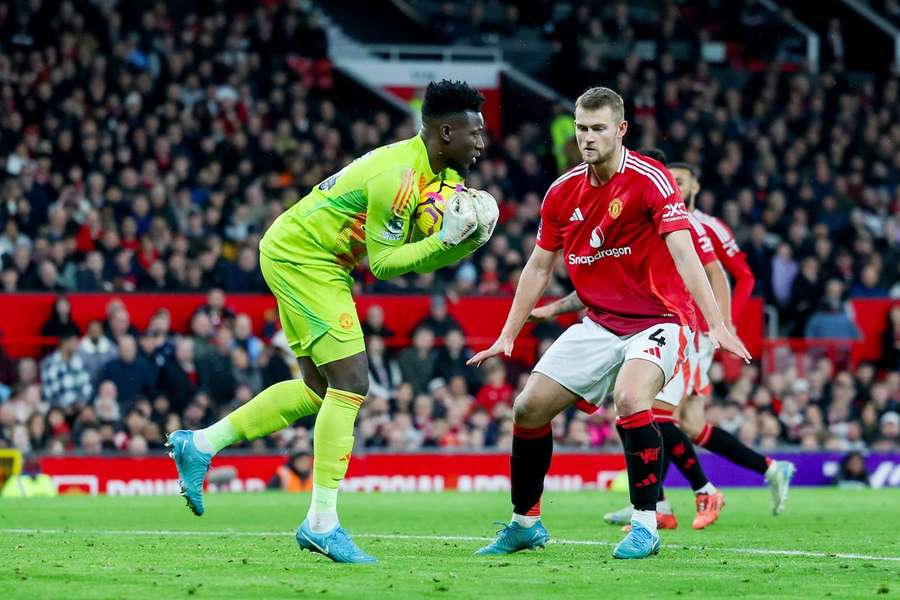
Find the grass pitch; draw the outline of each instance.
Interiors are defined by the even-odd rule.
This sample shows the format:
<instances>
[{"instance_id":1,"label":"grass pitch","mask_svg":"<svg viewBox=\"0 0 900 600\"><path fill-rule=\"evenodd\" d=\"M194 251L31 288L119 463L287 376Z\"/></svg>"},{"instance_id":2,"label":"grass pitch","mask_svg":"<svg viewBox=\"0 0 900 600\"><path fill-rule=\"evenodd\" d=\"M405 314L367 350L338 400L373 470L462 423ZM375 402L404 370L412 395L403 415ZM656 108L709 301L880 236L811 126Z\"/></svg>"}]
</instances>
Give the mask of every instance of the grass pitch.
<instances>
[{"instance_id":1,"label":"grass pitch","mask_svg":"<svg viewBox=\"0 0 900 600\"><path fill-rule=\"evenodd\" d=\"M337 565L323 557L298 550L292 532L306 512L308 496L276 493L208 495L206 516L191 516L180 497L66 497L53 499L0 501L0 598L354 598L537 598L558 597L671 598L692 596L707 598L900 598L900 490L794 489L784 515L771 517L767 490L727 490L724 516L707 531L690 530L693 506L691 493L677 489L669 495L680 521L679 530L663 532L663 553L641 561L616 561L611 556L611 548L622 536L618 529L601 523L601 514L626 504L625 495L597 492L548 494L544 500L544 521L554 541L543 550L492 559L471 556L496 532L492 521L509 519L508 493L342 494L339 503L343 523L359 545L382 561L372 566Z\"/></svg>"}]
</instances>

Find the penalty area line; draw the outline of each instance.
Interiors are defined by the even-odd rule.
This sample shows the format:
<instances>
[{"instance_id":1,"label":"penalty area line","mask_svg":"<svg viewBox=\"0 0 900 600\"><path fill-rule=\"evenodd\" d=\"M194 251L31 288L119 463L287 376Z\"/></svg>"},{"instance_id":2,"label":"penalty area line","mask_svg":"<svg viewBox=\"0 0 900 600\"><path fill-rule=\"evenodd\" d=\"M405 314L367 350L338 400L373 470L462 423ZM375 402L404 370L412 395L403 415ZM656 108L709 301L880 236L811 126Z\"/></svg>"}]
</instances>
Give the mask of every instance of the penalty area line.
<instances>
[{"instance_id":1,"label":"penalty area line","mask_svg":"<svg viewBox=\"0 0 900 600\"><path fill-rule=\"evenodd\" d=\"M279 531L183 530L99 530L23 528L0 528L0 534L41 535L89 535L112 536L231 537L269 537L292 536L295 532ZM900 562L900 557L859 554L797 550L700 546L691 546L674 543L662 549L714 552L771 556L788 556L804 558L832 558L837 559ZM353 536L360 538L376 538L389 540L487 542L494 538L481 536L445 535L427 535L379 533L358 533ZM607 547L614 546L612 542L593 540L550 539L550 544Z\"/></svg>"}]
</instances>

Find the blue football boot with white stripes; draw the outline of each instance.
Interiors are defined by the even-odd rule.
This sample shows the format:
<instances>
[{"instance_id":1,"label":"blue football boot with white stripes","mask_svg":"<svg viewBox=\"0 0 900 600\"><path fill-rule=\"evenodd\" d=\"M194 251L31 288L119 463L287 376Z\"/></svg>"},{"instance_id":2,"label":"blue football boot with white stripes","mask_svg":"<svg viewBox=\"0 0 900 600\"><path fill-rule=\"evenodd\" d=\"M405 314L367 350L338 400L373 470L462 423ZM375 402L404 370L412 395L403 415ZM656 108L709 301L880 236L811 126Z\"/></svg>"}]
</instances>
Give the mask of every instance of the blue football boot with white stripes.
<instances>
[{"instance_id":1,"label":"blue football boot with white stripes","mask_svg":"<svg viewBox=\"0 0 900 600\"><path fill-rule=\"evenodd\" d=\"M186 430L178 430L168 435L166 446L170 448L169 456L174 459L177 468L182 495L185 497L188 507L195 515L200 516L204 513L203 492L203 485L206 474L211 464L212 454L200 451L193 441L193 432Z\"/></svg>"}]
</instances>

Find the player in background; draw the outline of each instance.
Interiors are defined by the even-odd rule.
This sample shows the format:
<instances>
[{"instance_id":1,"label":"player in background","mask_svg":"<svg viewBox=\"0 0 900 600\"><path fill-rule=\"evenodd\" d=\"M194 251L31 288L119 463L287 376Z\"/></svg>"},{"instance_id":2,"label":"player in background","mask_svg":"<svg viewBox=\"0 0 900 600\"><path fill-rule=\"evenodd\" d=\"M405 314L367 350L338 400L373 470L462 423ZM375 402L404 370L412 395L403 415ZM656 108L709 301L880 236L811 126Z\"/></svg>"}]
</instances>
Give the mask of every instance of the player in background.
<instances>
[{"instance_id":1,"label":"player in background","mask_svg":"<svg viewBox=\"0 0 900 600\"><path fill-rule=\"evenodd\" d=\"M313 436L314 444L313 491L308 516L297 529L296 539L301 548L324 554L336 562L372 562L376 561L357 547L339 524L336 505L338 489L352 456L354 421L368 391L368 369L363 335L351 293L351 270L368 254L369 268L377 278L386 279L410 272L429 272L461 260L489 239L500 211L489 194L459 191L447 201L441 230L417 242L405 243L421 190L438 179L459 181L483 150L482 94L464 83L445 81L428 84L423 107L423 127L415 137L377 149L359 158L324 181L274 221L260 243L260 263L267 284L276 297L282 326L300 365L303 379L276 383L212 426L196 431L177 430L168 437L188 506L198 516L203 514L203 481L213 455L230 444L268 435L307 415L317 414Z\"/></svg>"},{"instance_id":2,"label":"player in background","mask_svg":"<svg viewBox=\"0 0 900 600\"><path fill-rule=\"evenodd\" d=\"M749 361L747 350L725 325L691 240L687 211L671 176L659 163L626 149L622 142L627 129L622 98L609 88L590 88L577 99L575 113L576 137L584 163L565 173L550 186L543 201L537 243L523 271L503 331L491 347L475 355L468 364L480 364L491 356L510 355L517 335L548 284L556 258L562 249L570 278L589 311L587 317L564 332L542 356L514 404L514 437L510 464L513 510L512 520L480 554L504 554L543 545L550 537L540 520L540 501L553 447L550 421L559 413L583 399L592 404L602 403L611 387L618 412L617 429L623 444L633 508L632 529L613 551L615 558L643 558L660 551L655 510L659 497L663 441L650 409L659 390L680 370L693 337L694 320L692 295L710 324L712 342Z\"/></svg>"},{"instance_id":3,"label":"player in background","mask_svg":"<svg viewBox=\"0 0 900 600\"><path fill-rule=\"evenodd\" d=\"M739 465L757 472L764 476L772 494L773 514L778 515L783 511L795 468L791 462L777 461L756 452L724 430L705 421L705 404L712 394L708 376L714 353L704 329L706 324L701 319L701 333L698 339L699 350L693 357L691 385L686 396L678 406L676 417L678 425L693 441ZM700 190L699 173L696 167L687 163L676 162L667 166L684 197L691 217L703 226L707 242L711 243L717 260L714 265L705 265L713 290L724 288L724 299L722 293L716 294L727 326L734 333L734 324L740 317L753 290L755 279L728 226L718 219L703 212L696 208L696 199ZM666 445L666 468L670 457L695 490L700 480L691 471L696 456L689 444L679 448L676 443ZM531 316L536 319L545 319L574 310L580 310L584 306L574 293L553 303L534 309ZM723 499L714 494L704 498L698 494L694 528L702 528L714 521ZM612 524L624 524L630 521L632 507L625 508L604 515L604 520ZM667 528L677 526L675 519L661 516L660 527ZM723 265L734 281L733 293L727 279L719 276ZM657 508L659 515L671 512L671 507L663 500ZM672 381L659 399L669 391L677 381ZM671 417L657 415L658 421Z\"/></svg>"},{"instance_id":4,"label":"player in background","mask_svg":"<svg viewBox=\"0 0 900 600\"><path fill-rule=\"evenodd\" d=\"M695 393L687 398L681 405L678 417L682 428L696 443L736 464L763 475L771 491L774 515L780 514L783 510L787 499L790 482L795 473L795 465L787 461L778 461L754 451L728 432L707 422L705 418L705 404L712 395L708 375L712 363L714 352L706 336L701 336L699 346L699 367L695 374ZM688 203L688 209L704 226L713 244L716 255L735 281L731 300L731 321L727 323L731 331L735 331L734 324L740 317L753 290L755 279L746 261L746 256L739 248L729 227L717 218L696 209L696 199L700 191L699 170L696 166L685 163L674 163L670 167Z\"/></svg>"}]
</instances>

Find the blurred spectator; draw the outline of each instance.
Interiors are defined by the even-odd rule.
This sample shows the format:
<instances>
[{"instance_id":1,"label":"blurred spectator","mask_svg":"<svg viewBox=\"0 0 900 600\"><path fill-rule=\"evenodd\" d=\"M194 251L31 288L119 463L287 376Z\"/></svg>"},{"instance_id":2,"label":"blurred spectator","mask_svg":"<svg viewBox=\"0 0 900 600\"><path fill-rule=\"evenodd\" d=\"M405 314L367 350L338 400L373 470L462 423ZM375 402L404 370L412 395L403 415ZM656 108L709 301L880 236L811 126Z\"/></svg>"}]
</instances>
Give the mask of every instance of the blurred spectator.
<instances>
[{"instance_id":1,"label":"blurred spectator","mask_svg":"<svg viewBox=\"0 0 900 600\"><path fill-rule=\"evenodd\" d=\"M64 331L61 336L58 349L41 362L41 379L44 399L52 406L57 406L67 409L90 401L92 388L89 373L77 351L79 342L77 334L71 331Z\"/></svg>"},{"instance_id":2,"label":"blurred spectator","mask_svg":"<svg viewBox=\"0 0 900 600\"><path fill-rule=\"evenodd\" d=\"M514 388L506 382L506 368L501 361L495 359L487 362L483 366L486 382L478 391L475 397L475 401L478 406L486 410L489 414L493 414L497 405L503 405L512 406Z\"/></svg>"},{"instance_id":3,"label":"blurred spectator","mask_svg":"<svg viewBox=\"0 0 900 600\"><path fill-rule=\"evenodd\" d=\"M383 338L377 335L369 335L367 339L366 347L369 371L370 392L384 398L393 398L396 389L402 381L402 374L397 362L387 357Z\"/></svg>"},{"instance_id":4,"label":"blurred spectator","mask_svg":"<svg viewBox=\"0 0 900 600\"><path fill-rule=\"evenodd\" d=\"M98 251L90 251L86 257L84 266L77 271L75 287L78 292L94 292L111 291L112 285L104 279L105 264L105 260L102 253Z\"/></svg>"},{"instance_id":5,"label":"blurred spectator","mask_svg":"<svg viewBox=\"0 0 900 600\"><path fill-rule=\"evenodd\" d=\"M235 318L234 325L234 344L238 347L242 348L248 354L250 363L256 364L259 359L264 347L264 342L253 333L251 318L247 314L241 313Z\"/></svg>"},{"instance_id":6,"label":"blurred spectator","mask_svg":"<svg viewBox=\"0 0 900 600\"><path fill-rule=\"evenodd\" d=\"M230 325L231 321L235 318L235 313L226 306L226 297L223 289L215 288L210 291L207 295L207 302L196 310L197 312L205 314L209 319L210 324L213 329L217 329L223 325Z\"/></svg>"},{"instance_id":7,"label":"blurred spectator","mask_svg":"<svg viewBox=\"0 0 900 600\"><path fill-rule=\"evenodd\" d=\"M49 337L61 337L65 334L80 336L81 332L79 328L72 319L71 312L71 305L67 297L63 296L58 296L53 305L51 315L41 328L41 335Z\"/></svg>"},{"instance_id":8,"label":"blurred spectator","mask_svg":"<svg viewBox=\"0 0 900 600\"><path fill-rule=\"evenodd\" d=\"M434 349L435 335L431 329L421 325L414 331L411 346L402 351L397 360L404 381L411 383L415 393L425 392L430 381L434 376L437 357Z\"/></svg>"},{"instance_id":9,"label":"blurred spectator","mask_svg":"<svg viewBox=\"0 0 900 600\"><path fill-rule=\"evenodd\" d=\"M417 324L415 328L425 327L431 330L436 337L443 338L450 329L461 329L460 325L454 318L449 315L447 301L444 296L436 295L431 297L429 315Z\"/></svg>"},{"instance_id":10,"label":"blurred spectator","mask_svg":"<svg viewBox=\"0 0 900 600\"><path fill-rule=\"evenodd\" d=\"M194 393L197 389L198 376L194 359L194 343L192 338L181 338L176 342L174 355L167 359L159 371L157 379L157 389L168 401L176 412L180 413L186 405L189 398L193 397Z\"/></svg>"},{"instance_id":11,"label":"blurred spectator","mask_svg":"<svg viewBox=\"0 0 900 600\"><path fill-rule=\"evenodd\" d=\"M257 249L246 245L239 251L237 263L229 268L225 281L225 290L230 292L245 293L263 293L268 291L258 264Z\"/></svg>"},{"instance_id":12,"label":"blurred spectator","mask_svg":"<svg viewBox=\"0 0 900 600\"><path fill-rule=\"evenodd\" d=\"M837 486L842 488L851 487L869 487L869 476L863 454L858 451L852 451L842 458L839 469L834 481Z\"/></svg>"},{"instance_id":13,"label":"blurred spectator","mask_svg":"<svg viewBox=\"0 0 900 600\"><path fill-rule=\"evenodd\" d=\"M268 485L268 489L275 489L290 492L309 492L312 488L312 457L309 451L298 451L292 453L284 465L278 467L275 475Z\"/></svg>"},{"instance_id":14,"label":"blurred spectator","mask_svg":"<svg viewBox=\"0 0 900 600\"><path fill-rule=\"evenodd\" d=\"M438 350L436 362L436 374L448 381L459 375L463 377L469 390L476 390L480 383L480 375L478 370L467 366L466 362L475 354L466 344L466 340L462 331L456 327L448 330L445 334L443 346Z\"/></svg>"},{"instance_id":15,"label":"blurred spectator","mask_svg":"<svg viewBox=\"0 0 900 600\"><path fill-rule=\"evenodd\" d=\"M98 376L98 381L102 382L108 380L115 384L118 391L118 400L121 406L129 408L140 398L151 398L155 391L156 373L154 367L138 354L137 344L133 336L126 335L119 338L118 351L118 357L107 363L101 370Z\"/></svg>"},{"instance_id":16,"label":"blurred spectator","mask_svg":"<svg viewBox=\"0 0 900 600\"><path fill-rule=\"evenodd\" d=\"M373 304L367 309L365 319L361 325L364 334L367 338L371 336L377 336L384 340L388 340L395 336L394 331L385 325L385 317L383 308L377 304Z\"/></svg>"},{"instance_id":17,"label":"blurred spectator","mask_svg":"<svg viewBox=\"0 0 900 600\"><path fill-rule=\"evenodd\" d=\"M78 353L90 375L92 381L95 381L100 369L117 355L116 345L103 333L103 327L100 321L93 320L89 322L86 334L79 344Z\"/></svg>"},{"instance_id":18,"label":"blurred spectator","mask_svg":"<svg viewBox=\"0 0 900 600\"><path fill-rule=\"evenodd\" d=\"M810 317L804 332L806 338L834 338L859 339L859 332L846 311L843 298L844 286L839 280L833 279L826 282L824 296L817 311Z\"/></svg>"},{"instance_id":19,"label":"blurred spectator","mask_svg":"<svg viewBox=\"0 0 900 600\"><path fill-rule=\"evenodd\" d=\"M201 358L196 359L198 384L201 389L205 390L216 404L223 406L229 403L234 396L238 384L233 372L230 352L233 341L233 336L227 327L221 327L216 334L214 344L209 352Z\"/></svg>"}]
</instances>

